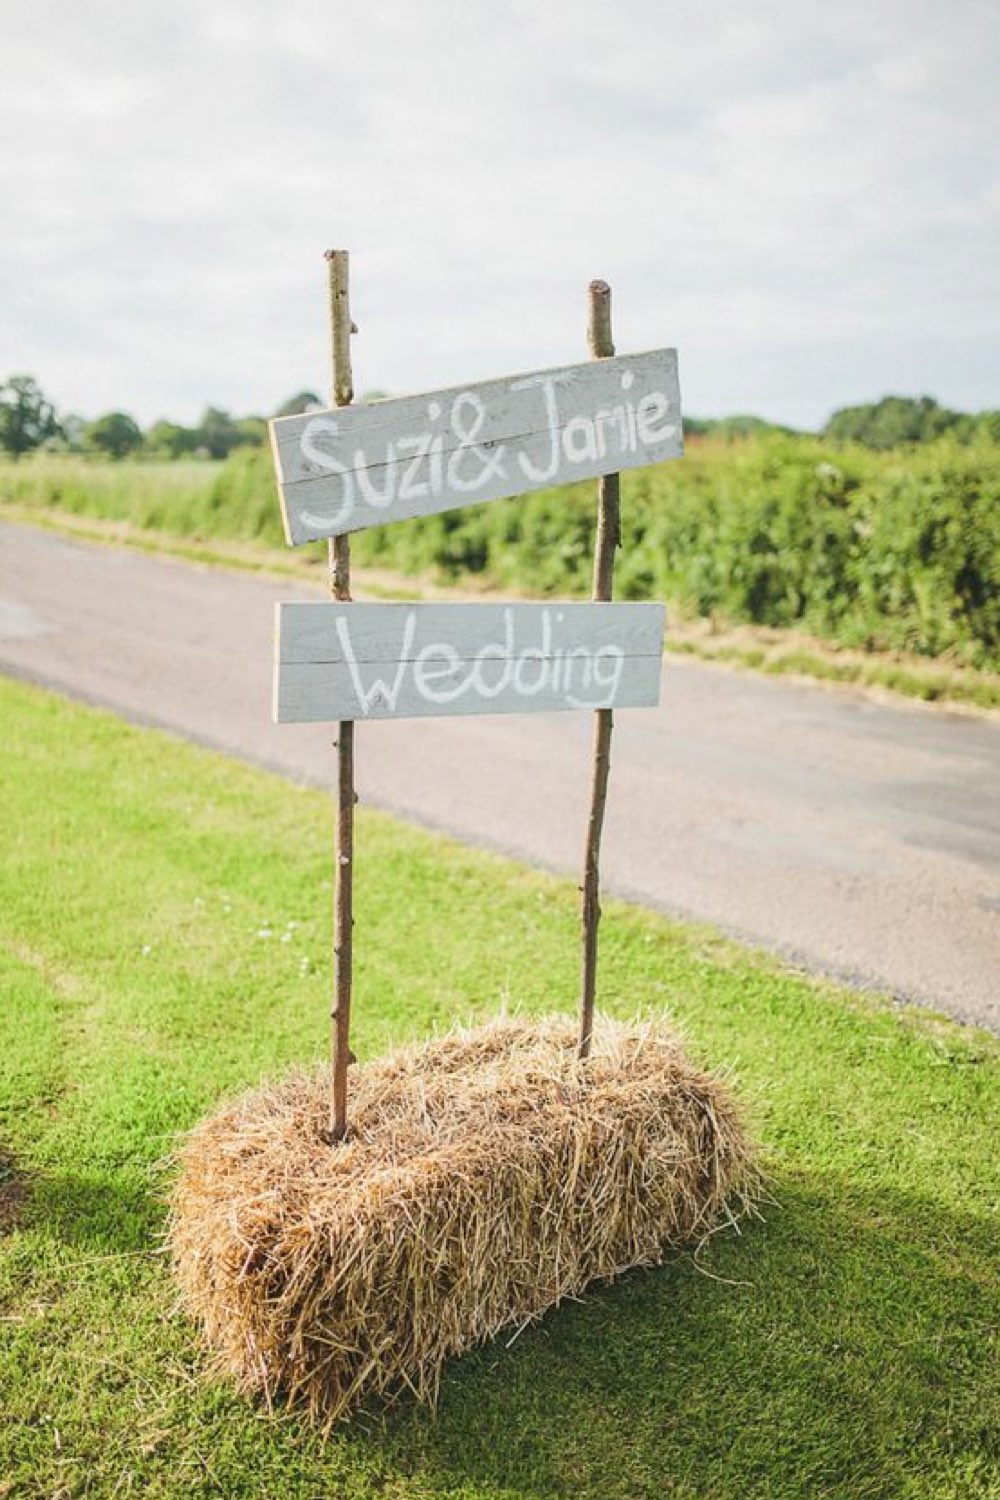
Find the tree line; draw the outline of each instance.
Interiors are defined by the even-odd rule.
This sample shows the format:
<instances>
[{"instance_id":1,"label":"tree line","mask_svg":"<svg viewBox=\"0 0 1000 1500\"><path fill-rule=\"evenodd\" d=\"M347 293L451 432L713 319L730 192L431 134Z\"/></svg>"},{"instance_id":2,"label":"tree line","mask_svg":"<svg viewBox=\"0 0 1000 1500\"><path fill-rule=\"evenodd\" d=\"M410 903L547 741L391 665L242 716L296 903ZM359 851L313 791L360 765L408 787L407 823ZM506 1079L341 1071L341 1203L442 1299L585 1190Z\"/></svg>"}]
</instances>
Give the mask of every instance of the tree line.
<instances>
[{"instance_id":1,"label":"tree line","mask_svg":"<svg viewBox=\"0 0 1000 1500\"><path fill-rule=\"evenodd\" d=\"M876 401L837 409L815 436L834 444L855 443L875 451L884 451L928 443L947 433L965 443L982 431L995 441L1000 441L1000 411L988 410L975 413L965 413L945 407L929 396L909 397L890 395ZM718 419L684 418L686 436L710 436L732 441L767 435L797 436L795 429L767 422L753 415L737 415Z\"/></svg>"},{"instance_id":2,"label":"tree line","mask_svg":"<svg viewBox=\"0 0 1000 1500\"><path fill-rule=\"evenodd\" d=\"M262 447L267 437L267 417L255 415L235 417L223 409L207 405L198 423L189 427L162 418L144 430L129 413L114 410L89 421L71 413L60 415L31 375L19 374L0 382L0 450L15 459L38 449L54 452L88 453L117 460L132 456L174 460L188 457L221 460L237 449ZM834 443L854 443L878 451L928 443L947 433L966 443L982 432L1000 443L1000 410L968 414L943 407L934 398L889 395L876 402L841 408L834 412L818 435ZM747 414L715 419L684 418L685 433L691 438L710 437L736 442L767 434L795 435L792 429ZM292 415L323 404L315 393L303 389L281 404L270 416Z\"/></svg>"},{"instance_id":3,"label":"tree line","mask_svg":"<svg viewBox=\"0 0 1000 1500\"><path fill-rule=\"evenodd\" d=\"M127 411L109 411L90 421L72 413L59 414L31 375L17 374L0 383L0 450L15 460L38 449L50 452L87 453L117 460L138 456L172 460L188 457L222 460L236 449L261 447L267 440L267 417L254 415L237 418L221 408L207 406L197 424L188 427L162 418L144 430ZM291 415L322 404L318 396L309 391L300 391L283 403L271 416Z\"/></svg>"}]
</instances>

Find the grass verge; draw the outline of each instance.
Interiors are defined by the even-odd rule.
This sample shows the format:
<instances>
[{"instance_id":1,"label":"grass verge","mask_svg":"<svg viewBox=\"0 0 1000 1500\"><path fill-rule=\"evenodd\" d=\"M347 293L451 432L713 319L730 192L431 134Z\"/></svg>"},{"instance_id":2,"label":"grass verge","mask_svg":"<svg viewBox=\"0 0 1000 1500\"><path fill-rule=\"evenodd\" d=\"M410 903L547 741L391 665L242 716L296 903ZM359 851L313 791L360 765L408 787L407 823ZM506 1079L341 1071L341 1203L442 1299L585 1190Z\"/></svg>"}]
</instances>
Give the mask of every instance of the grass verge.
<instances>
[{"instance_id":1,"label":"grass verge","mask_svg":"<svg viewBox=\"0 0 1000 1500\"><path fill-rule=\"evenodd\" d=\"M295 1420L273 1421L205 1375L192 1327L178 1315L162 1255L164 1158L176 1136L224 1094L325 1050L330 853L329 808L324 796L18 684L0 683L3 857L0 879L0 1192L11 1189L10 1212L0 1220L0 1494L465 1497L916 1497L959 1500L1000 1495L1000 1270L998 1264L1000 1045L983 1034L805 979L712 933L611 904L603 928L602 999L614 1014L669 1010L687 1030L696 1056L733 1065L763 1141L774 1199L763 1220L562 1308L507 1347L488 1346L449 1369L437 1418L410 1406L368 1414L323 1445ZM366 1057L395 1040L495 1009L504 991L529 1011L572 1006L577 978L576 893L571 885L361 810L359 822L356 1049Z\"/></svg>"},{"instance_id":2,"label":"grass verge","mask_svg":"<svg viewBox=\"0 0 1000 1500\"><path fill-rule=\"evenodd\" d=\"M1000 675L898 652L869 653L836 646L797 631L755 626L716 627L710 622L668 622L666 650L722 665L777 675L789 675L828 684L866 689L920 700L925 703L990 711L1000 710Z\"/></svg>"}]
</instances>

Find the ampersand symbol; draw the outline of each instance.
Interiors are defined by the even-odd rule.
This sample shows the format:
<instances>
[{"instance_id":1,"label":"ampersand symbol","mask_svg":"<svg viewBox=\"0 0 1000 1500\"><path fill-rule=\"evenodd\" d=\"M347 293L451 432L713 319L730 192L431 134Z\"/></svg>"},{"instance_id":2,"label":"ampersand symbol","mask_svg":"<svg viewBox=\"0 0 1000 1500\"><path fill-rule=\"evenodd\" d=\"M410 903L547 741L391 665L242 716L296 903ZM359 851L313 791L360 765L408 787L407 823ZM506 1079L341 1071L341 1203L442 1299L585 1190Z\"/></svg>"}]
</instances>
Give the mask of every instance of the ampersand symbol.
<instances>
[{"instance_id":1,"label":"ampersand symbol","mask_svg":"<svg viewBox=\"0 0 1000 1500\"><path fill-rule=\"evenodd\" d=\"M465 493L478 490L493 478L503 479L505 446L501 444L494 449L492 444L479 445L476 441L486 418L484 403L473 392L465 392L456 398L451 410L451 426L460 446L451 454L448 463L448 482L453 489ZM463 479L459 472L465 457L475 458L479 465L478 471L471 479ZM471 409L471 418L462 414Z\"/></svg>"}]
</instances>

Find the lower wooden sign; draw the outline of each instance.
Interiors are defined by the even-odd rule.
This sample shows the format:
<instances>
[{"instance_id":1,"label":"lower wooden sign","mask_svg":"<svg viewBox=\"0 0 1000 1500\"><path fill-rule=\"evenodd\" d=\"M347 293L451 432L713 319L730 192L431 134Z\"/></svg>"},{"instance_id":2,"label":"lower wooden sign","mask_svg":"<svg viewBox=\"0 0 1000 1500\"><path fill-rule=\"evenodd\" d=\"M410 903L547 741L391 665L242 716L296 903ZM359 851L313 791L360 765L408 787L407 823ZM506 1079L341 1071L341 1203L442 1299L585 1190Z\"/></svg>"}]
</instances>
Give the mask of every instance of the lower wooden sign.
<instances>
[{"instance_id":1,"label":"lower wooden sign","mask_svg":"<svg viewBox=\"0 0 1000 1500\"><path fill-rule=\"evenodd\" d=\"M276 722L333 722L349 720L655 706L659 701L665 607L648 603L355 604L291 602L277 605L274 712Z\"/></svg>"}]
</instances>

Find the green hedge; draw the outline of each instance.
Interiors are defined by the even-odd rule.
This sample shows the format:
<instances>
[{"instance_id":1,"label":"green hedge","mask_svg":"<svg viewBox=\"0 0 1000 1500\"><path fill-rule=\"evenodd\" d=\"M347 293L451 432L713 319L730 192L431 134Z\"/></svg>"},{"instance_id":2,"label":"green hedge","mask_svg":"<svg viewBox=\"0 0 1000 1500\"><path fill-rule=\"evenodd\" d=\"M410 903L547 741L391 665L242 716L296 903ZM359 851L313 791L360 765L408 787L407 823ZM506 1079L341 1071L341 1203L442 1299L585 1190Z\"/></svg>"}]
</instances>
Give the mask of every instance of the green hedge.
<instances>
[{"instance_id":1,"label":"green hedge","mask_svg":"<svg viewBox=\"0 0 1000 1500\"><path fill-rule=\"evenodd\" d=\"M282 546L283 537L270 458L261 452L242 448L223 463L197 460L162 461L138 459L119 462L78 456L34 455L17 463L0 461L0 498L18 505L129 524L138 528L180 536L256 540Z\"/></svg>"}]
</instances>

